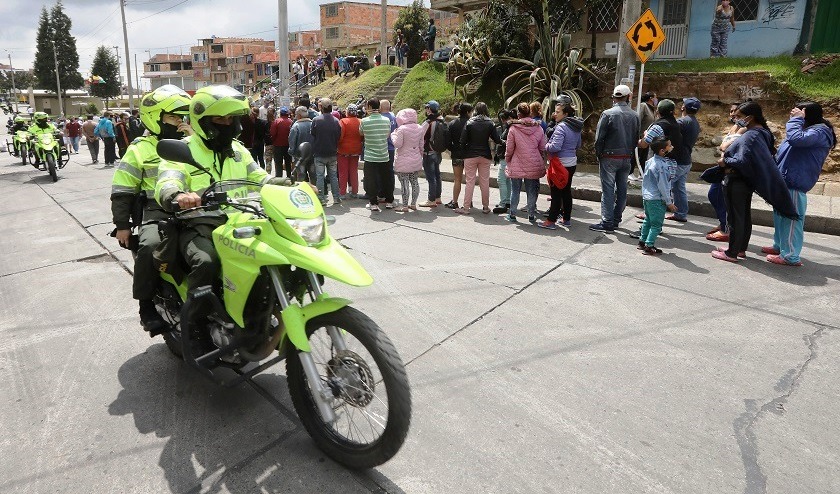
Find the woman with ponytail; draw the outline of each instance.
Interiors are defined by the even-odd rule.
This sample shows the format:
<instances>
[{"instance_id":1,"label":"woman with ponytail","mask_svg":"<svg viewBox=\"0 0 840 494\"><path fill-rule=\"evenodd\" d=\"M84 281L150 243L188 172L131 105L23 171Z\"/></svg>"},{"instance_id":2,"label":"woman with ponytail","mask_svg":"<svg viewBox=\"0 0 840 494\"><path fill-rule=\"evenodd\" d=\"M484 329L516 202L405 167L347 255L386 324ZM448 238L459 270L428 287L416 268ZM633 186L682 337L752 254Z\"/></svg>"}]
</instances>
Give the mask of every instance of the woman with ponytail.
<instances>
[{"instance_id":1,"label":"woman with ponytail","mask_svg":"<svg viewBox=\"0 0 840 494\"><path fill-rule=\"evenodd\" d=\"M761 106L754 102L747 102L740 105L734 115L736 125L747 129L741 137L733 142L718 162L719 166L725 167L724 190L730 234L728 248L721 247L711 253L714 258L730 262L737 262L739 258L745 258L752 230L751 211L751 202L754 191L769 202L780 215L790 218L799 218L784 180L773 156L776 152L773 135L768 128Z\"/></svg>"},{"instance_id":2,"label":"woman with ponytail","mask_svg":"<svg viewBox=\"0 0 840 494\"><path fill-rule=\"evenodd\" d=\"M779 148L776 158L779 169L789 190L790 196L798 214L799 219L790 219L781 214L774 208L774 243L772 247L763 247L762 252L766 254L769 262L782 265L801 266L800 254L804 238L804 221L807 204L807 192L816 184L829 151L835 146L837 141L835 132L831 124L823 118L823 110L819 104L812 102L798 104L790 113L791 118L786 125L786 139Z\"/></svg>"}]
</instances>

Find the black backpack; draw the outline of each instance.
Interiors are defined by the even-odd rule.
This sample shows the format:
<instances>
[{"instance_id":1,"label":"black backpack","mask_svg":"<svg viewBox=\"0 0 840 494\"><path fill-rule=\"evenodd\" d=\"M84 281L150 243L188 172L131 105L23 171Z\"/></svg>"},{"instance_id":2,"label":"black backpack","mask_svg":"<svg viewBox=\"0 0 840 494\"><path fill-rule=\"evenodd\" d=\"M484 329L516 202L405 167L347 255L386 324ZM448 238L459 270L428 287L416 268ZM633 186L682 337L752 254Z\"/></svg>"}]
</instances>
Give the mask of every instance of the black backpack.
<instances>
[{"instance_id":1,"label":"black backpack","mask_svg":"<svg viewBox=\"0 0 840 494\"><path fill-rule=\"evenodd\" d=\"M432 129L429 141L429 145L432 150L438 153L442 153L448 149L450 138L448 125L441 119L431 121Z\"/></svg>"}]
</instances>

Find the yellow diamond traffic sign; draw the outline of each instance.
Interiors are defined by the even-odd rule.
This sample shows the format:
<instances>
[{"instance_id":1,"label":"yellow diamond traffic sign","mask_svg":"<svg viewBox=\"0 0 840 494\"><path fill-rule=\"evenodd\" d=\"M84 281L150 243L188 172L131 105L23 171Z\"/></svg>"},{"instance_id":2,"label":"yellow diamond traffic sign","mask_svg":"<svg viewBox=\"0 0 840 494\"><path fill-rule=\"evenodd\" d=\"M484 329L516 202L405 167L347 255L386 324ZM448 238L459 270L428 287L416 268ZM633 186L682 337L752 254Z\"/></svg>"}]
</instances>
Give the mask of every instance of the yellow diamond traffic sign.
<instances>
[{"instance_id":1,"label":"yellow diamond traffic sign","mask_svg":"<svg viewBox=\"0 0 840 494\"><path fill-rule=\"evenodd\" d=\"M645 63L648 59L666 39L665 33L649 8L633 25L625 34L635 52L642 63Z\"/></svg>"}]
</instances>

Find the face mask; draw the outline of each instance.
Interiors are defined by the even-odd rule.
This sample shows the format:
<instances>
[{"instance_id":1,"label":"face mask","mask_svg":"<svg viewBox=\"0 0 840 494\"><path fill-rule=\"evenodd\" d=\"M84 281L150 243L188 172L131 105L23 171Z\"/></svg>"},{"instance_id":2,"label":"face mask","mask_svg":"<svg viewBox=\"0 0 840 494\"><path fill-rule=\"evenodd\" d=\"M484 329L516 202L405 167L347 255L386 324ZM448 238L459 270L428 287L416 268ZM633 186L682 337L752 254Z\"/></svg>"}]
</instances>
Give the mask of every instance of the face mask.
<instances>
[{"instance_id":1,"label":"face mask","mask_svg":"<svg viewBox=\"0 0 840 494\"><path fill-rule=\"evenodd\" d=\"M182 139L184 136L184 134L178 130L178 127L167 123L162 122L160 126L161 130L159 136L160 139Z\"/></svg>"},{"instance_id":2,"label":"face mask","mask_svg":"<svg viewBox=\"0 0 840 494\"><path fill-rule=\"evenodd\" d=\"M742 128L747 127L748 123L746 120L747 119L735 119L734 123L739 127L740 127Z\"/></svg>"},{"instance_id":3,"label":"face mask","mask_svg":"<svg viewBox=\"0 0 840 494\"><path fill-rule=\"evenodd\" d=\"M232 141L241 133L242 129L239 118L235 118L231 125L223 125L210 123L209 126L215 130L215 135L207 143L209 148L215 151L224 151L230 149Z\"/></svg>"}]
</instances>

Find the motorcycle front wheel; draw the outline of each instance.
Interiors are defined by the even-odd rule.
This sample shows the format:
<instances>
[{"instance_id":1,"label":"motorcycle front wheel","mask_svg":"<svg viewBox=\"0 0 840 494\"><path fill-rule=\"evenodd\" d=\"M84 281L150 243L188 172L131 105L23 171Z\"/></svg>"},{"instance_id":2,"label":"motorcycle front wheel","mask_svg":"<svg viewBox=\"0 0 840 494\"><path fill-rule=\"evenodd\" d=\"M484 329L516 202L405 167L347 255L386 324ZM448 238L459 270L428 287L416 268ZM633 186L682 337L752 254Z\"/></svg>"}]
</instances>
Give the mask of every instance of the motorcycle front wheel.
<instances>
[{"instance_id":1,"label":"motorcycle front wheel","mask_svg":"<svg viewBox=\"0 0 840 494\"><path fill-rule=\"evenodd\" d=\"M46 159L48 171L54 183L58 180L56 166L56 161L54 153L50 152L50 153L46 154Z\"/></svg>"},{"instance_id":2,"label":"motorcycle front wheel","mask_svg":"<svg viewBox=\"0 0 840 494\"><path fill-rule=\"evenodd\" d=\"M306 430L325 453L337 462L354 469L367 469L383 464L399 451L408 433L411 415L411 395L405 368L393 344L375 322L356 309L345 307L337 311L314 318L307 323L307 332L312 354L324 387L332 391L333 398L331 404L338 419L333 423L326 423L320 415L296 349L292 348L286 359L289 391L295 409ZM335 327L342 336L346 346L344 350L338 350L329 333L329 327Z\"/></svg>"},{"instance_id":3,"label":"motorcycle front wheel","mask_svg":"<svg viewBox=\"0 0 840 494\"><path fill-rule=\"evenodd\" d=\"M27 158L30 152L29 148L25 145L21 145L19 150L22 163L20 164L25 165L27 164Z\"/></svg>"}]
</instances>

